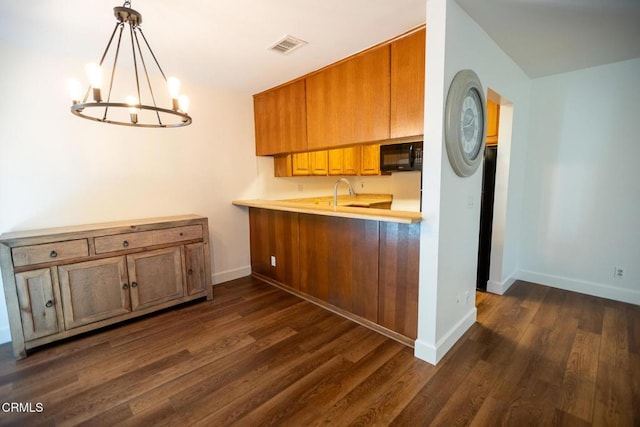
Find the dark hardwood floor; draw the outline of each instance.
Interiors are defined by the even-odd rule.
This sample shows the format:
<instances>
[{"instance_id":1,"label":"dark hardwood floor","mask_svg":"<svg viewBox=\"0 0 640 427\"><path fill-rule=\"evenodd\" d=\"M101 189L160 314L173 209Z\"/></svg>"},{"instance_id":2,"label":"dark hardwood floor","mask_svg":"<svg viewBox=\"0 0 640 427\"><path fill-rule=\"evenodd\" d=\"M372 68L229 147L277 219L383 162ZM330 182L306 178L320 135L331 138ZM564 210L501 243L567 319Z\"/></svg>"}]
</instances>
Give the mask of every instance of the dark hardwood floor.
<instances>
[{"instance_id":1,"label":"dark hardwood floor","mask_svg":"<svg viewBox=\"0 0 640 427\"><path fill-rule=\"evenodd\" d=\"M45 425L148 426L221 425L260 426L277 424L294 426L337 425L483 425L568 425L640 426L640 307L521 282L516 283L505 296L477 294L478 321L435 368L413 357L413 350L271 286L249 277L215 287L213 301L184 307L46 348L20 361L14 361L9 344L0 345L0 402L5 410L9 402L30 402L34 411L42 404L42 413L0 413L0 425Z\"/></svg>"}]
</instances>

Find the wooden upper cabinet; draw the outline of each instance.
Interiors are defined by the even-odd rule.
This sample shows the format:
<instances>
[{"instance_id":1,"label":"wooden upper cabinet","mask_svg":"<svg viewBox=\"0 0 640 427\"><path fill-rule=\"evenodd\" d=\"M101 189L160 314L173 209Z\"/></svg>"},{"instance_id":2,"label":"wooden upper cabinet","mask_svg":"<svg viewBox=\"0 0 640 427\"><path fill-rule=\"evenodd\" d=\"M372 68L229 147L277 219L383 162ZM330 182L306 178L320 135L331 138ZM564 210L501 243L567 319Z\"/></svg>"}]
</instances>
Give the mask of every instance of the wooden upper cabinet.
<instances>
[{"instance_id":1,"label":"wooden upper cabinet","mask_svg":"<svg viewBox=\"0 0 640 427\"><path fill-rule=\"evenodd\" d=\"M357 175L359 171L360 152L361 148L359 147L348 147L350 148L328 150L328 171L329 175Z\"/></svg>"},{"instance_id":2,"label":"wooden upper cabinet","mask_svg":"<svg viewBox=\"0 0 640 427\"><path fill-rule=\"evenodd\" d=\"M307 150L307 132L305 92L305 83L304 79L254 95L254 112L256 147L256 155L261 156Z\"/></svg>"},{"instance_id":3,"label":"wooden upper cabinet","mask_svg":"<svg viewBox=\"0 0 640 427\"><path fill-rule=\"evenodd\" d=\"M422 29L391 43L391 99L390 138L397 138L424 134L425 61L426 29Z\"/></svg>"},{"instance_id":4,"label":"wooden upper cabinet","mask_svg":"<svg viewBox=\"0 0 640 427\"><path fill-rule=\"evenodd\" d=\"M372 145L365 145L361 147L361 156L360 175L380 175L380 146L376 144Z\"/></svg>"},{"instance_id":5,"label":"wooden upper cabinet","mask_svg":"<svg viewBox=\"0 0 640 427\"><path fill-rule=\"evenodd\" d=\"M371 141L389 139L390 89L390 48L388 44L363 53L311 75L306 80L307 133L308 137L308 149L312 150Z\"/></svg>"},{"instance_id":6,"label":"wooden upper cabinet","mask_svg":"<svg viewBox=\"0 0 640 427\"><path fill-rule=\"evenodd\" d=\"M497 145L498 143L499 114L500 110L500 105L490 100L487 100L487 126L486 145Z\"/></svg>"}]
</instances>

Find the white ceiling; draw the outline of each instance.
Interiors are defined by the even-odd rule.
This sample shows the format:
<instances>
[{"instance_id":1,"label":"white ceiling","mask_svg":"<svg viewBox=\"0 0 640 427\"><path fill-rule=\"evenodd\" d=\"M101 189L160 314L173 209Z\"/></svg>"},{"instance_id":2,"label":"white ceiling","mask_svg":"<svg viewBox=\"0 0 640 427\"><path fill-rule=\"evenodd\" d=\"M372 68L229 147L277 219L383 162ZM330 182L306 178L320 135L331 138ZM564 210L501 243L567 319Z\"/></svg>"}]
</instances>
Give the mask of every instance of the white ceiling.
<instances>
[{"instance_id":1,"label":"white ceiling","mask_svg":"<svg viewBox=\"0 0 640 427\"><path fill-rule=\"evenodd\" d=\"M467 13L473 17L508 55L532 78L570 71L640 57L640 0L456 0Z\"/></svg>"},{"instance_id":2,"label":"white ceiling","mask_svg":"<svg viewBox=\"0 0 640 427\"><path fill-rule=\"evenodd\" d=\"M235 0L231 1L199 0L182 1L150 0L133 0L132 7L142 14L144 32L167 74L247 93L255 93L316 69L415 27L425 21L426 0ZM640 56L640 0L456 0L523 69L531 78ZM0 0L0 40L78 59L98 60L116 21L111 9L122 4L113 0L48 0L30 1ZM288 56L266 50L287 33L310 43Z\"/></svg>"}]
</instances>

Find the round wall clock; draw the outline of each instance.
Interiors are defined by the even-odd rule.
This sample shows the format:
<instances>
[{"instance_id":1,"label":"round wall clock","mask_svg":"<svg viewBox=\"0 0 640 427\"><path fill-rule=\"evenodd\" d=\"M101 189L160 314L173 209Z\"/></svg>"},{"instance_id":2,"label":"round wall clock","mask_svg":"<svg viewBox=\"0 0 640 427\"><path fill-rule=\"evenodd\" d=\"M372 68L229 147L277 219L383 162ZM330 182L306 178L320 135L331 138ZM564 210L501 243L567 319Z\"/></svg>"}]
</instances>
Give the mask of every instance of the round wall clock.
<instances>
[{"instance_id":1,"label":"round wall clock","mask_svg":"<svg viewBox=\"0 0 640 427\"><path fill-rule=\"evenodd\" d=\"M448 92L445 110L445 142L450 163L457 175L464 177L473 175L482 161L486 134L486 104L482 86L476 73L471 70L461 70L454 77Z\"/></svg>"}]
</instances>

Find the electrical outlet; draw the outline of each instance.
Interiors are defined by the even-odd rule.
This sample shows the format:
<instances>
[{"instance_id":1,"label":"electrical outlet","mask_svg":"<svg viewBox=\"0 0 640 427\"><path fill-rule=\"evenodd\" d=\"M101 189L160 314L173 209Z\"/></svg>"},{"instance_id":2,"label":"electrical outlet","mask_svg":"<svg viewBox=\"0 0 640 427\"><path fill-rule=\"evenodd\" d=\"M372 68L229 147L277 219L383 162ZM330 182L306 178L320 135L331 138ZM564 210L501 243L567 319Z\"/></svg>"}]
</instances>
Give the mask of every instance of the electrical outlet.
<instances>
[{"instance_id":1,"label":"electrical outlet","mask_svg":"<svg viewBox=\"0 0 640 427\"><path fill-rule=\"evenodd\" d=\"M302 192L303 190L303 184L297 184L297 190L298 192Z\"/></svg>"},{"instance_id":2,"label":"electrical outlet","mask_svg":"<svg viewBox=\"0 0 640 427\"><path fill-rule=\"evenodd\" d=\"M272 267L276 267L276 258L275 256L271 256L270 259L271 265Z\"/></svg>"},{"instance_id":3,"label":"electrical outlet","mask_svg":"<svg viewBox=\"0 0 640 427\"><path fill-rule=\"evenodd\" d=\"M615 268L614 266L614 279L622 280L624 277L624 268L616 266Z\"/></svg>"},{"instance_id":4,"label":"electrical outlet","mask_svg":"<svg viewBox=\"0 0 640 427\"><path fill-rule=\"evenodd\" d=\"M474 197L471 195L469 195L467 199L467 206L470 210L471 209L474 207Z\"/></svg>"},{"instance_id":5,"label":"electrical outlet","mask_svg":"<svg viewBox=\"0 0 640 427\"><path fill-rule=\"evenodd\" d=\"M470 293L471 292L467 291L465 293L465 304L468 305L470 301Z\"/></svg>"}]
</instances>

